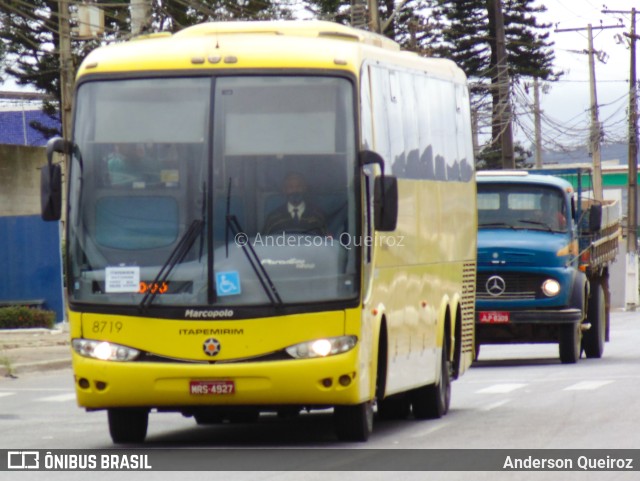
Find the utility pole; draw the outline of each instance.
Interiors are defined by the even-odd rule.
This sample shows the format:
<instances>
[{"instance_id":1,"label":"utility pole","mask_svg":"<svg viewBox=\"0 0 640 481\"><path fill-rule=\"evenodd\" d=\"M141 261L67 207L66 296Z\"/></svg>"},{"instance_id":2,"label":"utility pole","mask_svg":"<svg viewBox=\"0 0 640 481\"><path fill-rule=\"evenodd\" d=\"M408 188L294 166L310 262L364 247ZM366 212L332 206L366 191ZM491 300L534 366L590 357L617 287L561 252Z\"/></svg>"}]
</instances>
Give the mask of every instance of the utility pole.
<instances>
[{"instance_id":1,"label":"utility pole","mask_svg":"<svg viewBox=\"0 0 640 481\"><path fill-rule=\"evenodd\" d=\"M151 5L149 0L130 0L131 22L131 32L133 36L138 35L144 32L145 27L147 27L149 22Z\"/></svg>"},{"instance_id":2,"label":"utility pole","mask_svg":"<svg viewBox=\"0 0 640 481\"><path fill-rule=\"evenodd\" d=\"M595 76L595 66L593 42L592 25L588 24L587 28L588 34L589 76L590 80L591 118L591 132L590 139L592 156L593 170L593 186L594 198L601 201L603 197L602 186L601 163L600 141L601 135L601 127L598 116L598 111L597 94Z\"/></svg>"},{"instance_id":3,"label":"utility pole","mask_svg":"<svg viewBox=\"0 0 640 481\"><path fill-rule=\"evenodd\" d=\"M539 78L534 76L534 113L535 135L535 163L536 169L542 169L542 150L541 127L540 93Z\"/></svg>"},{"instance_id":4,"label":"utility pole","mask_svg":"<svg viewBox=\"0 0 640 481\"><path fill-rule=\"evenodd\" d=\"M601 125L598 118L598 109L595 74L595 62L594 57L596 53L593 47L593 35L592 33L594 29L600 30L612 28L620 28L621 25L592 27L590 23L586 28L560 29L556 29L555 32L573 32L587 30L588 34L588 46L589 64L591 111L591 124L590 143L592 155L593 169L593 193L596 200L603 200L602 184L600 147L601 131Z\"/></svg>"},{"instance_id":5,"label":"utility pole","mask_svg":"<svg viewBox=\"0 0 640 481\"><path fill-rule=\"evenodd\" d=\"M472 141L474 158L476 158L480 150L479 146L478 133L478 113L476 109L472 107L471 110L472 135Z\"/></svg>"},{"instance_id":6,"label":"utility pole","mask_svg":"<svg viewBox=\"0 0 640 481\"><path fill-rule=\"evenodd\" d=\"M628 212L627 253L627 261L635 267L633 278L636 282L632 284L633 293L631 293L627 303L627 310L635 311L638 301L638 276L637 237L638 222L637 205L637 157L638 153L637 110L636 47L635 49L637 37L635 33L636 10L632 8L632 15L630 41L630 50L631 52L630 67L629 130L628 171Z\"/></svg>"},{"instance_id":7,"label":"utility pole","mask_svg":"<svg viewBox=\"0 0 640 481\"><path fill-rule=\"evenodd\" d=\"M629 168L628 181L629 190L628 195L628 252L637 253L637 229L638 225L637 204L637 173L638 138L637 115L637 89L636 66L636 41L638 37L635 32L636 11L633 7L632 14L630 41L630 81L629 104L629 133L628 166Z\"/></svg>"},{"instance_id":8,"label":"utility pole","mask_svg":"<svg viewBox=\"0 0 640 481\"><path fill-rule=\"evenodd\" d=\"M61 98L60 112L61 116L62 133L64 138L70 140L71 138L71 127L73 100L74 67L71 52L71 35L69 7L69 0L59 0L58 4L59 6L58 16L59 22L59 50Z\"/></svg>"},{"instance_id":9,"label":"utility pole","mask_svg":"<svg viewBox=\"0 0 640 481\"><path fill-rule=\"evenodd\" d=\"M637 167L638 145L638 136L637 87L636 60L636 40L640 38L636 33L636 9L632 7L632 11L617 11L605 10L606 13L617 13L626 14L631 13L631 34L624 33L630 40L630 79L629 102L629 121L628 168L627 243L627 251L626 255L627 269L625 296L626 310L635 311L639 301L638 262L637 245L638 213L637 204L638 200L637 183L638 172Z\"/></svg>"},{"instance_id":10,"label":"utility pole","mask_svg":"<svg viewBox=\"0 0 640 481\"><path fill-rule=\"evenodd\" d=\"M376 33L381 33L378 8L378 0L367 0L368 4L369 16L369 31Z\"/></svg>"},{"instance_id":11,"label":"utility pole","mask_svg":"<svg viewBox=\"0 0 640 481\"><path fill-rule=\"evenodd\" d=\"M493 0L496 36L497 72L498 94L497 116L500 120L500 131L499 138L501 146L502 169L515 169L515 161L513 141L512 120L512 113L509 97L510 81L508 72L506 46L504 23L501 0Z\"/></svg>"}]
</instances>

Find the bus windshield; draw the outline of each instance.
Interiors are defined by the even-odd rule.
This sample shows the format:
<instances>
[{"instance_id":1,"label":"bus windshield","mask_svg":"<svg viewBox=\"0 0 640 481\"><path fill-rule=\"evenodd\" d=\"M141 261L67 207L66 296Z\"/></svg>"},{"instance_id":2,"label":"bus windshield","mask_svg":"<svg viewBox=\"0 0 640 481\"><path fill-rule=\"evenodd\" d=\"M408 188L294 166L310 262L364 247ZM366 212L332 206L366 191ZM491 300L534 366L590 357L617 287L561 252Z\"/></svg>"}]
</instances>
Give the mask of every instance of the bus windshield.
<instances>
[{"instance_id":1,"label":"bus windshield","mask_svg":"<svg viewBox=\"0 0 640 481\"><path fill-rule=\"evenodd\" d=\"M78 86L74 134L75 152L72 158L69 182L68 259L71 302L132 306L146 302L161 306L251 306L305 303L354 299L358 290L357 234L360 230L356 188L356 143L353 86L348 79L336 77L286 75L92 80Z\"/></svg>"}]
</instances>

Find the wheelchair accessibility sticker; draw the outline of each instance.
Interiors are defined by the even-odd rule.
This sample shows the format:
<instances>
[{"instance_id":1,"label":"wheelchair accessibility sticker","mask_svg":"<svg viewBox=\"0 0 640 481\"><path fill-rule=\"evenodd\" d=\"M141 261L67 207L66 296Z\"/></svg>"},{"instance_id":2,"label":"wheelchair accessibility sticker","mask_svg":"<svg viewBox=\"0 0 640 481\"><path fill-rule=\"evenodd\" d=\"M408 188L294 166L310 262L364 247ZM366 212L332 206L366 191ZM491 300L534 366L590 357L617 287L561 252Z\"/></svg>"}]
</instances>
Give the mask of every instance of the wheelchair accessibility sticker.
<instances>
[{"instance_id":1,"label":"wheelchair accessibility sticker","mask_svg":"<svg viewBox=\"0 0 640 481\"><path fill-rule=\"evenodd\" d=\"M222 296L238 295L241 294L241 288L239 274L237 271L228 271L226 272L222 272L216 273L216 287L217 295Z\"/></svg>"}]
</instances>

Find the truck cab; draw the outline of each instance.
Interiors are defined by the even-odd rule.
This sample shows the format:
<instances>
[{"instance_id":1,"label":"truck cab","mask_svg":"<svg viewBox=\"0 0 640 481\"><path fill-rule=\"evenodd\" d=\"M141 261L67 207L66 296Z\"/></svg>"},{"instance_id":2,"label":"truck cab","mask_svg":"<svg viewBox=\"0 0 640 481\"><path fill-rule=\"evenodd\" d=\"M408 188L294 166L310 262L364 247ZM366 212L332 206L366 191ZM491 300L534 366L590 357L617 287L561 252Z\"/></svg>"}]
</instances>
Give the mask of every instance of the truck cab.
<instances>
[{"instance_id":1,"label":"truck cab","mask_svg":"<svg viewBox=\"0 0 640 481\"><path fill-rule=\"evenodd\" d=\"M581 197L568 180L552 175L533 174L526 171L478 172L477 182L478 200L478 258L476 300L476 356L482 344L523 343L558 343L561 363L576 363L583 351L590 357L601 357L607 332L605 304L607 267L589 265L588 256L594 235L601 227L596 221L585 227L590 212L580 208Z\"/></svg>"}]
</instances>

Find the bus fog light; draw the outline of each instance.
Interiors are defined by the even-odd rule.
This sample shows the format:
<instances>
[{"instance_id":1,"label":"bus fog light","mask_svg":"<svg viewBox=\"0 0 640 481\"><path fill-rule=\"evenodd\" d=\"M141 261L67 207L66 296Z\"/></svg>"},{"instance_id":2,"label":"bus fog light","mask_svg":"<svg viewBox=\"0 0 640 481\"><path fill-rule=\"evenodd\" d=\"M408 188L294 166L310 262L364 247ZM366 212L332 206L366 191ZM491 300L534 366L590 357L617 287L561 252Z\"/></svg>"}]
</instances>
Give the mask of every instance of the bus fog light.
<instances>
[{"instance_id":1,"label":"bus fog light","mask_svg":"<svg viewBox=\"0 0 640 481\"><path fill-rule=\"evenodd\" d=\"M132 361L138 357L141 352L136 349L104 341L100 341L85 339L72 339L72 346L75 352L82 356L105 361Z\"/></svg>"},{"instance_id":2,"label":"bus fog light","mask_svg":"<svg viewBox=\"0 0 640 481\"><path fill-rule=\"evenodd\" d=\"M543 282L542 287L543 292L546 296L551 297L558 295L560 291L561 287L558 281L554 279L548 279Z\"/></svg>"},{"instance_id":3,"label":"bus fog light","mask_svg":"<svg viewBox=\"0 0 640 481\"><path fill-rule=\"evenodd\" d=\"M289 347L285 349L289 355L297 359L305 359L323 357L340 354L348 351L354 348L357 342L357 336L339 336L341 337L319 339L298 344Z\"/></svg>"}]
</instances>

